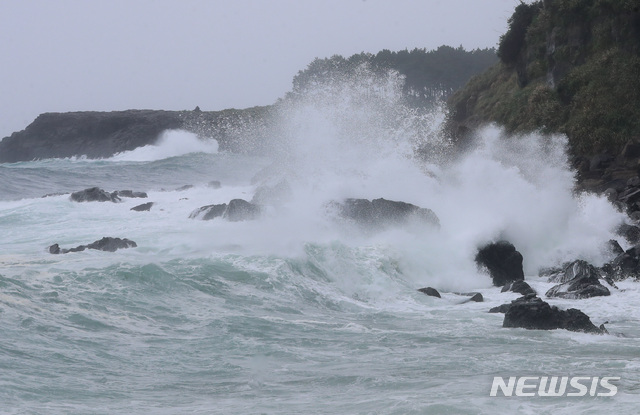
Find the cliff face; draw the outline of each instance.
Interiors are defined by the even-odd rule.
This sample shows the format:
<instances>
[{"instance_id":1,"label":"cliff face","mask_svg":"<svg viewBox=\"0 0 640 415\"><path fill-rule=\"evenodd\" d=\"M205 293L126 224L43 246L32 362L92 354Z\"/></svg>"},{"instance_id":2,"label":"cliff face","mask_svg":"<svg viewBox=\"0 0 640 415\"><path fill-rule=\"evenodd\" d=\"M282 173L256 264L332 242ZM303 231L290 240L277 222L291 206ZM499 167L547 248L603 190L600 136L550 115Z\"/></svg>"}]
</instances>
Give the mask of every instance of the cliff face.
<instances>
[{"instance_id":1,"label":"cliff face","mask_svg":"<svg viewBox=\"0 0 640 415\"><path fill-rule=\"evenodd\" d=\"M244 110L228 110L215 112L189 111L132 110L107 112L44 113L22 131L14 133L0 142L0 162L14 162L48 158L59 158L85 155L90 158L103 158L155 142L162 131L169 129L184 129L195 133L203 137L217 138L221 150L229 150L239 152L249 152L256 151L266 130L268 107L256 107Z\"/></svg>"},{"instance_id":2,"label":"cliff face","mask_svg":"<svg viewBox=\"0 0 640 415\"><path fill-rule=\"evenodd\" d=\"M619 154L628 142L640 141L640 3L636 0L546 0L527 4L521 4L509 21L509 31L502 37L499 52L502 61L474 79L450 98L451 115L450 126L459 137L470 129L487 122L495 122L505 126L511 132L541 131L547 133L563 133L567 135L574 155L588 157L601 153Z\"/></svg>"}]
</instances>

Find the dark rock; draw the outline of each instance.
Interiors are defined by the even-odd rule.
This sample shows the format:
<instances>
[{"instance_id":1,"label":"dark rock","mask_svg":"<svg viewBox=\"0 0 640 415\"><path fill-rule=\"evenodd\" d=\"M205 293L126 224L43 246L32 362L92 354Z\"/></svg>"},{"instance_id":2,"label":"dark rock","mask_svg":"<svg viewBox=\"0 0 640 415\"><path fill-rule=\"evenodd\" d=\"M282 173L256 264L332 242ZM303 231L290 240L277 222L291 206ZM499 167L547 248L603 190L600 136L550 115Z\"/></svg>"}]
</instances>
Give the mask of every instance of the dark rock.
<instances>
[{"instance_id":1,"label":"dark rock","mask_svg":"<svg viewBox=\"0 0 640 415\"><path fill-rule=\"evenodd\" d=\"M512 244L506 241L500 241L498 242L489 244L479 249L477 254L475 260L478 265L487 269L493 280L494 286L504 286L506 283L524 279L523 266L522 267L523 257L515 248Z\"/></svg>"},{"instance_id":2,"label":"dark rock","mask_svg":"<svg viewBox=\"0 0 640 415\"><path fill-rule=\"evenodd\" d=\"M112 195L114 195L118 197L135 198L146 198L148 197L147 193L143 192L135 192L131 190L119 190L121 191L116 191L112 192Z\"/></svg>"},{"instance_id":3,"label":"dark rock","mask_svg":"<svg viewBox=\"0 0 640 415\"><path fill-rule=\"evenodd\" d=\"M457 292L453 294L464 296L470 297L468 298L458 304L463 304L471 302L481 302L485 301L481 293L474 292L472 293L463 293Z\"/></svg>"},{"instance_id":4,"label":"dark rock","mask_svg":"<svg viewBox=\"0 0 640 415\"><path fill-rule=\"evenodd\" d=\"M211 180L208 184L207 182L207 187L215 189L219 189L221 186L221 182L216 180L212 181Z\"/></svg>"},{"instance_id":5,"label":"dark rock","mask_svg":"<svg viewBox=\"0 0 640 415\"><path fill-rule=\"evenodd\" d=\"M618 256L624 253L624 250L619 244L616 240L609 240L607 246L608 249L613 255Z\"/></svg>"},{"instance_id":6,"label":"dark rock","mask_svg":"<svg viewBox=\"0 0 640 415\"><path fill-rule=\"evenodd\" d=\"M517 280L519 281L509 282L502 288L501 292L515 292L524 295L532 294L536 294L536 291L527 283L523 280Z\"/></svg>"},{"instance_id":7,"label":"dark rock","mask_svg":"<svg viewBox=\"0 0 640 415\"><path fill-rule=\"evenodd\" d=\"M623 223L616 228L616 233L621 236L625 238L630 244L637 244L640 240L640 228L636 226Z\"/></svg>"},{"instance_id":8,"label":"dark rock","mask_svg":"<svg viewBox=\"0 0 640 415\"><path fill-rule=\"evenodd\" d=\"M489 313L506 313L510 307L512 305L510 304L502 304L502 305L495 307L491 308L489 311Z\"/></svg>"},{"instance_id":9,"label":"dark rock","mask_svg":"<svg viewBox=\"0 0 640 415\"><path fill-rule=\"evenodd\" d=\"M180 187L176 189L174 190L176 191L184 191L190 189L194 187L193 185L185 185Z\"/></svg>"},{"instance_id":10,"label":"dark rock","mask_svg":"<svg viewBox=\"0 0 640 415\"><path fill-rule=\"evenodd\" d=\"M557 297L571 299L579 299L588 298L596 296L606 296L610 295L610 291L600 283L600 274L594 266L582 260L577 260L566 266L563 273L554 278L551 282L560 282L561 284L554 286L546 292L546 297Z\"/></svg>"},{"instance_id":11,"label":"dark rock","mask_svg":"<svg viewBox=\"0 0 640 415\"><path fill-rule=\"evenodd\" d=\"M388 225L400 225L407 224L413 219L439 227L439 220L435 214L430 209L422 208L412 204L398 201L392 201L381 198L370 201L366 199L345 199L342 203L332 202L330 205L336 208L339 215L343 218L351 220L360 225L371 228L378 228Z\"/></svg>"},{"instance_id":12,"label":"dark rock","mask_svg":"<svg viewBox=\"0 0 640 415\"><path fill-rule=\"evenodd\" d=\"M97 187L93 187L80 191L72 193L70 197L71 200L77 202L89 202L93 201L104 202L120 202L121 200L118 196L107 192Z\"/></svg>"},{"instance_id":13,"label":"dark rock","mask_svg":"<svg viewBox=\"0 0 640 415\"><path fill-rule=\"evenodd\" d=\"M571 299L581 299L599 296L609 296L610 292L609 289L602 285L598 279L582 277L584 278L576 278L570 281L553 287L547 291L545 295L548 297L557 297Z\"/></svg>"},{"instance_id":14,"label":"dark rock","mask_svg":"<svg viewBox=\"0 0 640 415\"><path fill-rule=\"evenodd\" d=\"M588 277L592 275L598 276L598 274L594 267L590 264L583 260L577 260L572 262L564 264L564 265L560 272L549 275L548 282L560 283L564 283L569 281L577 277L581 277L585 276Z\"/></svg>"},{"instance_id":15,"label":"dark rock","mask_svg":"<svg viewBox=\"0 0 640 415\"><path fill-rule=\"evenodd\" d=\"M105 237L86 246L88 247L86 248L99 250L103 251L114 252L119 249L125 249L131 247L137 247L137 244L133 241L129 240L125 238L124 239L108 237Z\"/></svg>"},{"instance_id":16,"label":"dark rock","mask_svg":"<svg viewBox=\"0 0 640 415\"><path fill-rule=\"evenodd\" d=\"M193 219L210 220L219 217L233 222L238 221L253 220L258 218L261 212L261 207L241 199L233 199L227 204L207 205L195 210L190 214L189 218Z\"/></svg>"},{"instance_id":17,"label":"dark rock","mask_svg":"<svg viewBox=\"0 0 640 415\"><path fill-rule=\"evenodd\" d=\"M150 202L142 204L141 204L134 207L129 210L141 212L144 211L150 211L151 208L154 204L154 202Z\"/></svg>"},{"instance_id":18,"label":"dark rock","mask_svg":"<svg viewBox=\"0 0 640 415\"><path fill-rule=\"evenodd\" d=\"M189 218L193 219L210 220L218 217L222 217L225 212L227 208L227 204L217 204L215 205L210 205L204 206L194 211L190 214Z\"/></svg>"},{"instance_id":19,"label":"dark rock","mask_svg":"<svg viewBox=\"0 0 640 415\"><path fill-rule=\"evenodd\" d=\"M540 269L538 275L542 278L546 278L547 280L551 280L555 278L558 278L559 275L564 273L564 267L547 267L549 268L544 268Z\"/></svg>"},{"instance_id":20,"label":"dark rock","mask_svg":"<svg viewBox=\"0 0 640 415\"><path fill-rule=\"evenodd\" d=\"M425 287L427 288L421 288L417 290L429 296L438 297L436 298L441 298L441 296L439 292L434 288L430 287Z\"/></svg>"},{"instance_id":21,"label":"dark rock","mask_svg":"<svg viewBox=\"0 0 640 415\"><path fill-rule=\"evenodd\" d=\"M481 293L475 293L474 295L470 297L469 302L483 302L484 300L484 299Z\"/></svg>"},{"instance_id":22,"label":"dark rock","mask_svg":"<svg viewBox=\"0 0 640 415\"><path fill-rule=\"evenodd\" d=\"M555 306L551 306L538 297L522 297L512 302L505 314L503 323L503 327L521 328L543 330L565 329L571 331L599 334L603 334L604 331L594 325L586 314L579 310L575 309L562 310Z\"/></svg>"},{"instance_id":23,"label":"dark rock","mask_svg":"<svg viewBox=\"0 0 640 415\"><path fill-rule=\"evenodd\" d=\"M259 206L246 201L242 199L232 199L229 203L225 212L224 213L223 218L233 222L238 221L252 220L257 219L261 212L261 210Z\"/></svg>"},{"instance_id":24,"label":"dark rock","mask_svg":"<svg viewBox=\"0 0 640 415\"><path fill-rule=\"evenodd\" d=\"M609 263L602 266L602 270L608 282L613 285L613 281L620 281L629 278L634 278L638 279L640 276L640 245L637 245L620 254Z\"/></svg>"},{"instance_id":25,"label":"dark rock","mask_svg":"<svg viewBox=\"0 0 640 415\"><path fill-rule=\"evenodd\" d=\"M119 249L123 249L138 246L135 242L125 238L124 239L108 237L105 237L100 240L94 242L88 245L82 245L74 248L66 249L61 249L58 244L51 245L48 249L51 254L65 254L71 252L78 252L83 251L86 249L94 249L103 251L114 252Z\"/></svg>"}]
</instances>

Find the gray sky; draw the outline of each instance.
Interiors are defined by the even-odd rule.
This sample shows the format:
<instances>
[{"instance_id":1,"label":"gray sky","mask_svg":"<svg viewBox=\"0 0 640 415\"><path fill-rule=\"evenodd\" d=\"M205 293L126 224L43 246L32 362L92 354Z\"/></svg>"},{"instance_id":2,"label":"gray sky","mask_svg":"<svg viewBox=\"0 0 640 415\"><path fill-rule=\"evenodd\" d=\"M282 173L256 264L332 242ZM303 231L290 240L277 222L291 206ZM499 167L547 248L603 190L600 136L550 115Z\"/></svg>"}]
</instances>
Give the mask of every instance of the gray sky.
<instances>
[{"instance_id":1,"label":"gray sky","mask_svg":"<svg viewBox=\"0 0 640 415\"><path fill-rule=\"evenodd\" d=\"M197 104L203 111L271 104L290 89L293 76L315 58L340 54L346 56L356 53L419 48L433 49L443 44L470 49L495 46L519 0L117 0L0 0L0 138L25 127L40 113L88 110L120 110L134 108L167 109L193 109Z\"/></svg>"}]
</instances>

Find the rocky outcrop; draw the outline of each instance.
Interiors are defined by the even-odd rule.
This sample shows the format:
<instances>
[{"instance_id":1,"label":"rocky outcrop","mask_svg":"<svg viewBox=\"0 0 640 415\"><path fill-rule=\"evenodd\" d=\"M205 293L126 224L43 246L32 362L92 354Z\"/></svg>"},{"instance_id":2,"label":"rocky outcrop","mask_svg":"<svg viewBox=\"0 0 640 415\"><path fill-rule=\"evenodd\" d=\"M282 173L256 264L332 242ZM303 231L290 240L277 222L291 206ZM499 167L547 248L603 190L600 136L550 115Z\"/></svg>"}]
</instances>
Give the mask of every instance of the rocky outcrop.
<instances>
[{"instance_id":1,"label":"rocky outcrop","mask_svg":"<svg viewBox=\"0 0 640 415\"><path fill-rule=\"evenodd\" d=\"M93 187L72 193L70 197L71 200L77 202L90 202L94 201L101 202L120 202L122 197L131 198L147 198L147 194L144 192L136 192L129 190L125 190L115 191L110 193L97 187Z\"/></svg>"},{"instance_id":2,"label":"rocky outcrop","mask_svg":"<svg viewBox=\"0 0 640 415\"><path fill-rule=\"evenodd\" d=\"M523 257L512 244L506 241L501 241L489 244L479 249L477 254L475 260L479 267L486 268L493 281L494 286L503 286L509 282L524 280L523 264Z\"/></svg>"},{"instance_id":3,"label":"rocky outcrop","mask_svg":"<svg viewBox=\"0 0 640 415\"><path fill-rule=\"evenodd\" d=\"M599 296L609 296L610 292L609 289L602 285L597 277L589 276L581 276L562 284L557 285L548 290L545 295L548 297L557 297L571 299L581 299Z\"/></svg>"},{"instance_id":4,"label":"rocky outcrop","mask_svg":"<svg viewBox=\"0 0 640 415\"><path fill-rule=\"evenodd\" d=\"M134 207L129 210L134 211L142 212L145 211L150 211L152 206L154 205L154 202L150 202L142 204L141 204Z\"/></svg>"},{"instance_id":5,"label":"rocky outcrop","mask_svg":"<svg viewBox=\"0 0 640 415\"><path fill-rule=\"evenodd\" d=\"M190 214L189 218L193 219L210 220L219 217L233 222L251 220L257 219L260 215L261 211L261 207L241 199L233 199L227 204L208 205L197 209Z\"/></svg>"},{"instance_id":6,"label":"rocky outcrop","mask_svg":"<svg viewBox=\"0 0 640 415\"><path fill-rule=\"evenodd\" d=\"M560 284L553 287L546 292L546 297L556 297L572 299L580 299L598 296L606 296L610 295L610 291L600 283L600 274L594 266L582 260L577 260L565 266L562 271L552 274L549 279L550 282L559 282Z\"/></svg>"},{"instance_id":7,"label":"rocky outcrop","mask_svg":"<svg viewBox=\"0 0 640 415\"><path fill-rule=\"evenodd\" d=\"M441 298L441 296L439 292L434 288L430 287L424 287L426 288L421 288L417 290L429 296L440 298Z\"/></svg>"},{"instance_id":8,"label":"rocky outcrop","mask_svg":"<svg viewBox=\"0 0 640 415\"><path fill-rule=\"evenodd\" d=\"M71 200L77 202L95 202L93 201L102 202L119 202L122 200L117 196L116 192L110 193L103 190L97 187L93 187L84 190L72 193L70 197Z\"/></svg>"},{"instance_id":9,"label":"rocky outcrop","mask_svg":"<svg viewBox=\"0 0 640 415\"><path fill-rule=\"evenodd\" d=\"M223 215L227 208L227 203L223 204L207 205L194 210L189 217L191 219L210 220L214 219Z\"/></svg>"},{"instance_id":10,"label":"rocky outcrop","mask_svg":"<svg viewBox=\"0 0 640 415\"><path fill-rule=\"evenodd\" d=\"M402 225L410 223L413 220L439 227L439 220L433 211L429 209L419 207L415 205L399 201L392 201L381 198L370 201L366 199L355 199L346 199L342 202L332 202L328 205L336 210L338 215L342 218L347 219L367 228L374 228L378 229L390 225Z\"/></svg>"},{"instance_id":11,"label":"rocky outcrop","mask_svg":"<svg viewBox=\"0 0 640 415\"><path fill-rule=\"evenodd\" d=\"M562 310L555 306L551 306L539 298L532 295L525 296L513 301L509 306L504 318L503 327L508 328L519 328L543 330L565 329L571 331L599 334L604 334L606 331L603 325L599 328L594 325L586 314L577 309Z\"/></svg>"},{"instance_id":12,"label":"rocky outcrop","mask_svg":"<svg viewBox=\"0 0 640 415\"><path fill-rule=\"evenodd\" d=\"M474 293L470 296L471 297L463 302L463 303L472 302L484 302L484 298L482 294L480 293Z\"/></svg>"},{"instance_id":13,"label":"rocky outcrop","mask_svg":"<svg viewBox=\"0 0 640 415\"><path fill-rule=\"evenodd\" d=\"M536 294L536 291L527 283L523 280L518 280L516 281L507 283L502 288L501 292L513 292L518 293L522 295Z\"/></svg>"},{"instance_id":14,"label":"rocky outcrop","mask_svg":"<svg viewBox=\"0 0 640 415\"><path fill-rule=\"evenodd\" d=\"M640 279L640 244L639 244L621 253L608 263L602 266L601 271L609 283L612 284L616 281L620 281L629 278Z\"/></svg>"},{"instance_id":15,"label":"rocky outcrop","mask_svg":"<svg viewBox=\"0 0 640 415\"><path fill-rule=\"evenodd\" d=\"M119 238L106 237L87 245L81 245L77 247L68 249L60 248L58 244L54 244L47 249L52 254L65 254L71 252L78 252L83 251L86 249L92 249L111 252L114 252L119 249L124 249L138 246L135 242L125 238L123 239Z\"/></svg>"}]
</instances>

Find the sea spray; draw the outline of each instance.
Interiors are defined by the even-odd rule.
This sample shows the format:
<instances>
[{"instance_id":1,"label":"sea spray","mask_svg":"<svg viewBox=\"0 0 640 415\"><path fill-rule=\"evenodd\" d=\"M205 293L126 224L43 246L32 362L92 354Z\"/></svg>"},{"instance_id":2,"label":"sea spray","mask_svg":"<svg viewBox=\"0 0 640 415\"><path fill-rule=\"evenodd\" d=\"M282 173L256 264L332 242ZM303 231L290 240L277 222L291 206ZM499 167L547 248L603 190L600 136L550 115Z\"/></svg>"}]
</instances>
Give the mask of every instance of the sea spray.
<instances>
[{"instance_id":1,"label":"sea spray","mask_svg":"<svg viewBox=\"0 0 640 415\"><path fill-rule=\"evenodd\" d=\"M293 189L285 217L269 217L252 229L277 223L278 241L271 248L284 244L288 248L305 242L338 239L348 244L386 246L390 255L396 255L406 278L418 284L439 284L448 288L467 289L488 284L488 279L478 275L473 259L479 246L500 239L511 240L523 254L526 274L535 276L540 268L579 258L598 264L610 259L603 249L604 243L614 237L612 230L624 217L604 198L588 194L574 195L574 172L570 169L566 153L567 140L565 136L535 134L511 136L495 125L478 130L476 141L463 153L450 157L453 146L441 129L446 113L442 106L418 108L407 105L401 93L401 79L393 71L382 76L362 67L357 77L326 80L311 91L281 106L281 136L276 144L271 177L259 177L266 182L287 181ZM352 228L326 222L324 206L330 201L350 197L373 199L379 197L407 202L432 209L440 218L442 229L393 229L374 235L358 235Z\"/></svg>"},{"instance_id":2,"label":"sea spray","mask_svg":"<svg viewBox=\"0 0 640 415\"><path fill-rule=\"evenodd\" d=\"M199 138L196 134L182 130L165 130L158 138L154 144L144 146L139 148L114 155L111 159L117 161L154 161L183 155L191 153L207 153L212 154L218 152L218 144L216 140L210 138L206 139Z\"/></svg>"}]
</instances>

